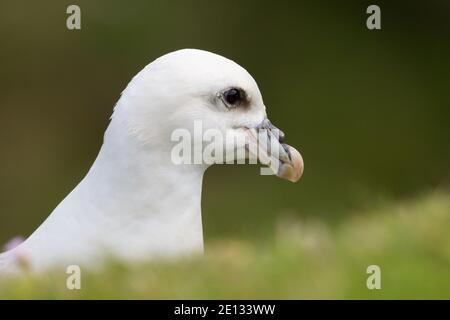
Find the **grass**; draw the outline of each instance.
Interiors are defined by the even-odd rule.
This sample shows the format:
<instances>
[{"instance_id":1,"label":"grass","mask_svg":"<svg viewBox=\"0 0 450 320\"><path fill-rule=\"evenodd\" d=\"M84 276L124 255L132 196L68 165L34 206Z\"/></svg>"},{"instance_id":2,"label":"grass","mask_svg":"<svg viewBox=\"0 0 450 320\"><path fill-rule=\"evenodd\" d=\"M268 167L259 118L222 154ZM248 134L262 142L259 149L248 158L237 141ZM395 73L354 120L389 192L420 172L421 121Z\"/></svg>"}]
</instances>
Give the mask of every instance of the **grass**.
<instances>
[{"instance_id":1,"label":"grass","mask_svg":"<svg viewBox=\"0 0 450 320\"><path fill-rule=\"evenodd\" d=\"M380 205L367 212L355 212L337 225L329 226L318 220L301 220L288 216L278 223L274 235L261 242L250 242L230 239L216 240L207 244L205 256L174 263L150 263L135 265L127 265L116 261L97 271L82 271L82 290L66 290L66 273L57 270L41 276L30 274L16 278L0 280L0 298L19 299L55 299L66 298L70 299L87 298L152 299L173 298L178 299L253 298L296 299L333 298L360 299L428 298L450 299L450 193L436 191L409 201ZM374 264L381 268L381 290L370 290L366 288L367 267Z\"/></svg>"}]
</instances>

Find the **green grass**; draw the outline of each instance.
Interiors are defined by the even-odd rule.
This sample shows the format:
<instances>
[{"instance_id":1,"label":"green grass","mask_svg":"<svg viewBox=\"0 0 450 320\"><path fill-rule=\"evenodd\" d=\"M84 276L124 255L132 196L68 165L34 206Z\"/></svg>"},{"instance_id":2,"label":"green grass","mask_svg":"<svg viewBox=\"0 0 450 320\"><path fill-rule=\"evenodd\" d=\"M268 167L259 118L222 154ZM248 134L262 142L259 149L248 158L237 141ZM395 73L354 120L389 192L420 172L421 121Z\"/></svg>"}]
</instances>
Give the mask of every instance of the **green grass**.
<instances>
[{"instance_id":1,"label":"green grass","mask_svg":"<svg viewBox=\"0 0 450 320\"><path fill-rule=\"evenodd\" d=\"M277 224L275 233L263 242L245 242L234 239L215 240L207 244L205 256L174 263L151 263L136 265L128 265L112 261L103 270L82 272L82 289L71 291L65 288L66 273L56 270L43 276L27 275L17 278L0 280L0 298L30 299L45 298L55 299L64 298L120 298L152 299L159 298L193 299L202 298L272 298L279 299L328 298L373 299L388 298L450 298L450 194L446 192L433 192L413 200L380 205L367 212L355 212L337 225L329 226L318 220L301 220L287 216ZM366 268L373 263L381 267L381 290L368 290L366 286Z\"/></svg>"}]
</instances>

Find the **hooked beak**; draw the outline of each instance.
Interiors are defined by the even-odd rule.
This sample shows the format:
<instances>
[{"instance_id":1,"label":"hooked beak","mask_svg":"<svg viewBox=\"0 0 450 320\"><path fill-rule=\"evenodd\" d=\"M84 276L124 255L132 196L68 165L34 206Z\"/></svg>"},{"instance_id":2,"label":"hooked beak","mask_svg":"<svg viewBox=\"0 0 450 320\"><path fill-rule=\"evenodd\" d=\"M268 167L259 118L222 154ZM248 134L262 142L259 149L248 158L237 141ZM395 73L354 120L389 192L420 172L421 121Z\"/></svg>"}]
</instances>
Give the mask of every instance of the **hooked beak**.
<instances>
[{"instance_id":1,"label":"hooked beak","mask_svg":"<svg viewBox=\"0 0 450 320\"><path fill-rule=\"evenodd\" d=\"M261 163L268 166L273 173L279 177L293 182L297 182L303 174L304 164L301 154L293 147L284 143L285 134L276 127L266 118L262 123L255 128L247 129L247 134L249 138L247 148L251 156L256 156Z\"/></svg>"}]
</instances>

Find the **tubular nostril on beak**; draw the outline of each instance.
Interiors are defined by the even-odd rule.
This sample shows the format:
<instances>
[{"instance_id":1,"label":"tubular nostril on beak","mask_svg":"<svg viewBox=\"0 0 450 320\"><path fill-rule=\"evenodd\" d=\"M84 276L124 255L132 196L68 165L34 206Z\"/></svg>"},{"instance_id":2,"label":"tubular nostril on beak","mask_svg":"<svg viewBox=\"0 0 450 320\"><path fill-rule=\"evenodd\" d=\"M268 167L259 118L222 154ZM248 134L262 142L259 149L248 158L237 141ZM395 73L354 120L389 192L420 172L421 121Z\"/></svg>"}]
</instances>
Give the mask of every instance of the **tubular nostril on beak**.
<instances>
[{"instance_id":1,"label":"tubular nostril on beak","mask_svg":"<svg viewBox=\"0 0 450 320\"><path fill-rule=\"evenodd\" d=\"M274 127L268 118L265 118L257 127L257 128L264 129L269 129L269 130L273 128Z\"/></svg>"},{"instance_id":2,"label":"tubular nostril on beak","mask_svg":"<svg viewBox=\"0 0 450 320\"><path fill-rule=\"evenodd\" d=\"M257 126L257 129L265 129L269 130L277 137L279 142L282 143L284 143L285 139L285 135L283 131L282 131L272 124L268 118L265 118L260 125Z\"/></svg>"}]
</instances>

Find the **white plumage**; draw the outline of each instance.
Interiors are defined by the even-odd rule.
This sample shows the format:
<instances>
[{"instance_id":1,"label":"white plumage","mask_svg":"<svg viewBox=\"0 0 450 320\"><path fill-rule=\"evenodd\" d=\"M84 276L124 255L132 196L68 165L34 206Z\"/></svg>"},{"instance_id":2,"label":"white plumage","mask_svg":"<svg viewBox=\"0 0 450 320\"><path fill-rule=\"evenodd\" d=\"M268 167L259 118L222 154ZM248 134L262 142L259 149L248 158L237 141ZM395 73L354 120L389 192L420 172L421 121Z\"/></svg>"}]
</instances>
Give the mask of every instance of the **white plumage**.
<instances>
[{"instance_id":1,"label":"white plumage","mask_svg":"<svg viewBox=\"0 0 450 320\"><path fill-rule=\"evenodd\" d=\"M140 260L162 256L175 257L203 252L201 209L202 177L208 165L175 165L170 158L173 143L170 138L171 131L180 127L191 129L194 120L202 120L204 128L217 128L221 130L232 130L244 134L244 128L253 128L261 124L266 117L265 107L257 85L247 71L235 63L218 55L199 50L187 49L164 55L147 66L134 77L122 94L115 108L110 124L105 133L103 144L97 158L85 177L78 185L57 207L40 227L20 246L0 256L0 268L14 268L19 256L25 255L28 262L36 271L59 265L92 265L106 255L112 255L125 260ZM242 88L248 95L250 105L243 109L227 110L218 105L217 94L230 87ZM300 177L303 166L296 154L295 180Z\"/></svg>"}]
</instances>

